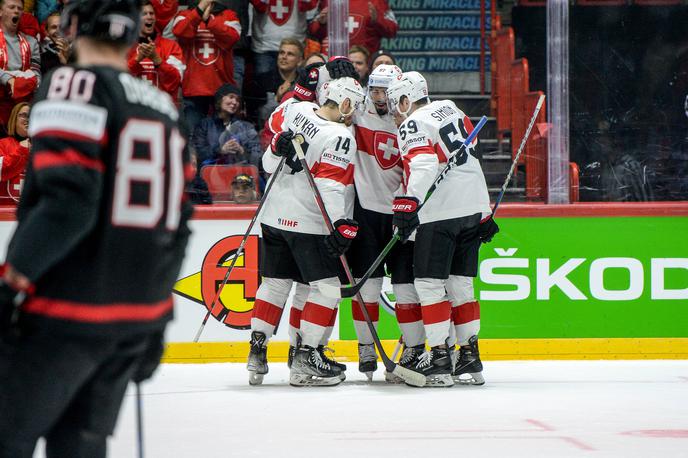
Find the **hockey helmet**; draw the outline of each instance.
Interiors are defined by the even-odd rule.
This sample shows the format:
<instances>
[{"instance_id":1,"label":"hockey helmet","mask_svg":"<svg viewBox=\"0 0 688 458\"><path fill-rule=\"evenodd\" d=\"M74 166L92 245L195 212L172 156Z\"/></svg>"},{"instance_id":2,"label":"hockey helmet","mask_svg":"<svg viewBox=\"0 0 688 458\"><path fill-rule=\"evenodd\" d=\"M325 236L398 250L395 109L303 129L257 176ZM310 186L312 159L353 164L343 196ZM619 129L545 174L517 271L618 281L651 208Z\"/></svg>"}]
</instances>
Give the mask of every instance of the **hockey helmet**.
<instances>
[{"instance_id":1,"label":"hockey helmet","mask_svg":"<svg viewBox=\"0 0 688 458\"><path fill-rule=\"evenodd\" d=\"M138 39L141 17L140 0L68 0L61 15L61 28L64 34L68 34L75 16L77 21L77 36L87 36L102 41L126 45L132 44Z\"/></svg>"},{"instance_id":2,"label":"hockey helmet","mask_svg":"<svg viewBox=\"0 0 688 458\"><path fill-rule=\"evenodd\" d=\"M353 78L349 77L343 77L329 82L325 90L325 99L335 102L339 105L340 113L344 117L352 115L353 113L365 99L365 94L360 83ZM351 104L351 110L348 114L341 111L341 104L347 99L349 99Z\"/></svg>"},{"instance_id":3,"label":"hockey helmet","mask_svg":"<svg viewBox=\"0 0 688 458\"><path fill-rule=\"evenodd\" d=\"M409 102L413 103L428 97L428 92L427 83L424 77L418 72L413 71L406 72L399 76L391 82L387 90L387 94L391 111L406 116L410 109L402 113L399 109L399 104L404 96L408 98Z\"/></svg>"},{"instance_id":4,"label":"hockey helmet","mask_svg":"<svg viewBox=\"0 0 688 458\"><path fill-rule=\"evenodd\" d=\"M369 75L366 96L368 106L377 110L379 114L384 114L388 109L388 103L386 95L386 90L391 82L397 77L402 75L401 69L395 65L382 64L375 68ZM385 96L380 98L380 90ZM378 100L375 100L374 93Z\"/></svg>"}]
</instances>

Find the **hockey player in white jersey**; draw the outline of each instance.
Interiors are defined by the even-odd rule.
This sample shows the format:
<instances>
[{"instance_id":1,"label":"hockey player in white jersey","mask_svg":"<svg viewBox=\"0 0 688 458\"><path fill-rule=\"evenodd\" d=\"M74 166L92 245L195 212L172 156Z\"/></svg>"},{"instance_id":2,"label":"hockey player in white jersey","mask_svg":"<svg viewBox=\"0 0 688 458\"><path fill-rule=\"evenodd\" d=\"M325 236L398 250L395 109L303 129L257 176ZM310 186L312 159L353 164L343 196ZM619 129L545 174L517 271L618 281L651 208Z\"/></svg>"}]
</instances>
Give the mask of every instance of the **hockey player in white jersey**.
<instances>
[{"instance_id":1,"label":"hockey player in white jersey","mask_svg":"<svg viewBox=\"0 0 688 458\"><path fill-rule=\"evenodd\" d=\"M331 81L327 89L326 101L322 107L309 102L293 103L286 113L284 124L287 129L272 138L271 151L263 156L263 166L268 173L274 173L282 157L286 157L285 166L275 178L270 199L266 202L261 221L263 235L261 264L263 280L257 294L256 306L263 302L276 309L283 307L294 279L310 286L300 321L301 346L296 349L291 367L290 384L297 386L312 385L335 385L341 382L341 369L330 363L323 357L321 345L336 309L337 301L319 293L318 283L341 285L338 276L338 257L346 251L357 233L358 225L351 217L356 140L344 124L365 97L359 83L350 77ZM332 233L328 233L301 165L296 158L291 139L300 133L305 139L302 148L335 229Z\"/></svg>"},{"instance_id":2,"label":"hockey player in white jersey","mask_svg":"<svg viewBox=\"0 0 688 458\"><path fill-rule=\"evenodd\" d=\"M398 137L404 169L404 195L396 198L394 204L394 223L403 242L415 231L414 263L415 287L420 298L422 317L430 350L422 355L414 370L426 375L426 386L452 386L454 382L466 379L466 383L483 384L482 367L478 352L479 306L473 291L473 279L477 274L479 248L481 243L490 241L499 228L491 217L488 191L480 163L476 155L477 139L460 152L457 165L437 187L430 199L418 210L430 187L451 156L457 153L463 141L473 129L470 119L450 100L430 102L425 78L418 72L407 72L392 82L387 91L391 108L403 121L399 127ZM458 360L453 364L450 348L453 344L452 325L460 348Z\"/></svg>"},{"instance_id":3,"label":"hockey player in white jersey","mask_svg":"<svg viewBox=\"0 0 688 458\"><path fill-rule=\"evenodd\" d=\"M397 141L397 127L389 111L386 90L392 80L403 74L400 68L393 65L380 65L369 76L366 104L353 117L358 150L354 178L356 197L354 209L354 218L359 224L359 234L352 244L348 257L354 277L360 279L393 235L392 218L392 203L402 181L403 169ZM396 245L385 261L390 274L396 299L396 315L404 337L405 349L399 363L408 368L423 351L425 337L423 328L419 301L413 285L413 243ZM370 379L377 368L377 357L371 333L366 323L358 301L352 300L352 315L358 339L359 371L365 373ZM376 326L379 318L379 298L382 288L385 267L382 263L360 290L369 315ZM396 382L402 380L390 373L385 373L386 380Z\"/></svg>"}]
</instances>

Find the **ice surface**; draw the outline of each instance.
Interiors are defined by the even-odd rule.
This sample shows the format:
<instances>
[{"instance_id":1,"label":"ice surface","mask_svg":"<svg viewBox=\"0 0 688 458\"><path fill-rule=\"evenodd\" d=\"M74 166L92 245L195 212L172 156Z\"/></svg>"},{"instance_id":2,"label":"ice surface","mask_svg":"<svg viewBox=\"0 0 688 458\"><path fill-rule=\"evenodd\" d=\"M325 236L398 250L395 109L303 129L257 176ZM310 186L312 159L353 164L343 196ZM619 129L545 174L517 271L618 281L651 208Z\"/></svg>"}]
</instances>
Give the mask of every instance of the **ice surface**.
<instances>
[{"instance_id":1,"label":"ice surface","mask_svg":"<svg viewBox=\"0 0 688 458\"><path fill-rule=\"evenodd\" d=\"M144 386L146 457L321 457L325 458L402 457L688 457L688 361L487 361L484 372L487 383L484 387L420 388L385 384L379 370L372 383L365 382L365 375L358 373L356 363L348 363L348 380L336 387L294 388L287 385L288 371L285 364L271 364L263 386L249 387L244 364L163 365L153 380ZM130 389L110 449L110 457L136 457L135 398Z\"/></svg>"}]
</instances>

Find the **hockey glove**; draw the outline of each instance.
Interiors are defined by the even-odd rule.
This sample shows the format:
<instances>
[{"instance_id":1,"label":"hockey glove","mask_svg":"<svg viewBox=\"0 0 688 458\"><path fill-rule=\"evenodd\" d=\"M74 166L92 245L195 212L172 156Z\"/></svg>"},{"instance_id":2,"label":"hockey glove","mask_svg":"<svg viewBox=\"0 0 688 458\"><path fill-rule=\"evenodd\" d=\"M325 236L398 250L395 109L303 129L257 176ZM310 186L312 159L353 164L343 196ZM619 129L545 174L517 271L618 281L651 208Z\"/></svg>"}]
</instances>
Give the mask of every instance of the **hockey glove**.
<instances>
[{"instance_id":1,"label":"hockey glove","mask_svg":"<svg viewBox=\"0 0 688 458\"><path fill-rule=\"evenodd\" d=\"M295 81L294 94L294 98L301 101L314 101L316 98L316 90L319 78L319 67L325 64L318 62L320 63L314 63L309 65L303 69L299 68L297 71L297 76Z\"/></svg>"},{"instance_id":2,"label":"hockey glove","mask_svg":"<svg viewBox=\"0 0 688 458\"><path fill-rule=\"evenodd\" d=\"M139 383L152 377L153 374L159 365L164 351L164 347L163 343L164 337L163 332L159 332L149 336L146 348L139 358L139 363L131 379L136 383Z\"/></svg>"},{"instance_id":3,"label":"hockey glove","mask_svg":"<svg viewBox=\"0 0 688 458\"><path fill-rule=\"evenodd\" d=\"M271 143L271 152L277 156L286 157L285 163L291 168L291 174L297 173L303 170L303 168L300 162L296 156L296 152L293 146L292 141L294 134L290 131L283 131L285 132L280 132L273 136Z\"/></svg>"},{"instance_id":4,"label":"hockey glove","mask_svg":"<svg viewBox=\"0 0 688 458\"><path fill-rule=\"evenodd\" d=\"M478 232L479 237L482 243L489 243L493 239L494 235L499 232L499 227L492 217L491 215L481 221L479 225Z\"/></svg>"},{"instance_id":5,"label":"hockey glove","mask_svg":"<svg viewBox=\"0 0 688 458\"><path fill-rule=\"evenodd\" d=\"M354 67L352 63L347 57L341 56L335 56L326 64L326 68L330 76L333 80L338 78L349 77L353 78L358 81L359 76Z\"/></svg>"},{"instance_id":6,"label":"hockey glove","mask_svg":"<svg viewBox=\"0 0 688 458\"><path fill-rule=\"evenodd\" d=\"M357 234L358 228L358 223L352 219L338 219L333 225L334 227L332 233L325 238L325 244L329 254L333 257L338 257L342 255L347 251Z\"/></svg>"},{"instance_id":7,"label":"hockey glove","mask_svg":"<svg viewBox=\"0 0 688 458\"><path fill-rule=\"evenodd\" d=\"M406 242L420 223L418 215L418 208L420 204L419 200L417 198L410 196L401 196L395 198L393 202L393 224L398 230L398 234L402 243Z\"/></svg>"}]
</instances>

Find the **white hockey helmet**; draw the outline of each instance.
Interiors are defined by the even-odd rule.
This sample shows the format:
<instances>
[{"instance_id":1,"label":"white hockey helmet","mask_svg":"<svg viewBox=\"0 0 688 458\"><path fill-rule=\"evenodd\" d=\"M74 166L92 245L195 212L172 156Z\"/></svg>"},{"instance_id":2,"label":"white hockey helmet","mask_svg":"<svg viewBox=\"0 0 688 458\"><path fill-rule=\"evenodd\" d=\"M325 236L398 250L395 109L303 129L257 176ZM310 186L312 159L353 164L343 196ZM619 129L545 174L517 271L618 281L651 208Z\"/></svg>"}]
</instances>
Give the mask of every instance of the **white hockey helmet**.
<instances>
[{"instance_id":1,"label":"white hockey helmet","mask_svg":"<svg viewBox=\"0 0 688 458\"><path fill-rule=\"evenodd\" d=\"M325 65L323 65L318 68L319 72L318 83L316 89L317 104L321 106L326 102L327 98L327 89L331 81L331 78L327 69Z\"/></svg>"},{"instance_id":2,"label":"white hockey helmet","mask_svg":"<svg viewBox=\"0 0 688 458\"><path fill-rule=\"evenodd\" d=\"M388 88L392 80L403 74L399 66L383 64L378 66L370 73L368 81L368 87L377 87Z\"/></svg>"},{"instance_id":3,"label":"white hockey helmet","mask_svg":"<svg viewBox=\"0 0 688 458\"><path fill-rule=\"evenodd\" d=\"M346 117L352 115L357 108L365 101L365 94L360 83L353 78L349 77L343 77L329 82L325 89L325 100L330 100L338 104L341 116ZM345 113L341 111L341 105L346 99L350 100L351 107L349 113Z\"/></svg>"},{"instance_id":4,"label":"white hockey helmet","mask_svg":"<svg viewBox=\"0 0 688 458\"><path fill-rule=\"evenodd\" d=\"M406 96L411 104L428 97L428 92L427 83L424 77L418 72L413 71L403 73L401 76L397 76L390 84L387 90L387 95L392 113L398 113L406 117L410 108L404 112L399 111L399 104L402 97Z\"/></svg>"}]
</instances>

